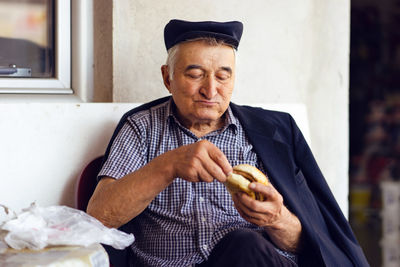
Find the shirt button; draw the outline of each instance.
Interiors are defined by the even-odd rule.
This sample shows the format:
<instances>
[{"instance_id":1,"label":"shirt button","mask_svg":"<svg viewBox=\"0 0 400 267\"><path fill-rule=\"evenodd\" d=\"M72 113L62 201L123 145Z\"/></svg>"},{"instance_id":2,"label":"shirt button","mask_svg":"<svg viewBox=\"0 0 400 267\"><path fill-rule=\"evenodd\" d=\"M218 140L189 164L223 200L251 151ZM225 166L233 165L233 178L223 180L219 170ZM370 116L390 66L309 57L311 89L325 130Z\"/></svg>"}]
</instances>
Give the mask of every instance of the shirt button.
<instances>
[{"instance_id":1,"label":"shirt button","mask_svg":"<svg viewBox=\"0 0 400 267\"><path fill-rule=\"evenodd\" d=\"M205 217L201 217L201 221L204 222L206 221L206 218Z\"/></svg>"},{"instance_id":2,"label":"shirt button","mask_svg":"<svg viewBox=\"0 0 400 267\"><path fill-rule=\"evenodd\" d=\"M200 202L204 202L204 198L203 197L199 197Z\"/></svg>"},{"instance_id":3,"label":"shirt button","mask_svg":"<svg viewBox=\"0 0 400 267\"><path fill-rule=\"evenodd\" d=\"M203 249L207 249L208 247L208 245L204 244L203 247Z\"/></svg>"}]
</instances>

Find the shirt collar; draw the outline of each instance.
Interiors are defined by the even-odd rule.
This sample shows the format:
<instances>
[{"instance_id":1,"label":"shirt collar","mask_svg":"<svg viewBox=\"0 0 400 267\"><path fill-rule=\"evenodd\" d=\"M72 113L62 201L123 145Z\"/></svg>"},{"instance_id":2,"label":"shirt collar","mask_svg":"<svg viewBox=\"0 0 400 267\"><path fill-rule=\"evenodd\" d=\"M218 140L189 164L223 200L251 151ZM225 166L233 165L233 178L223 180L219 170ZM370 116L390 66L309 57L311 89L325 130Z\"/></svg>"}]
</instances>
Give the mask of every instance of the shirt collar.
<instances>
[{"instance_id":1,"label":"shirt collar","mask_svg":"<svg viewBox=\"0 0 400 267\"><path fill-rule=\"evenodd\" d=\"M239 121L234 115L232 111L230 106L228 106L228 108L225 113L225 123L223 127L219 130L216 130L221 133L228 129L228 128L232 128L234 134L236 135L238 132L237 130L239 126ZM178 124L179 126L180 127L188 131L189 131L187 128L182 125L181 124L177 118L174 113L174 109L173 107L174 105L172 97L171 97L167 104L167 111L166 113L168 122L171 122L171 120Z\"/></svg>"}]
</instances>

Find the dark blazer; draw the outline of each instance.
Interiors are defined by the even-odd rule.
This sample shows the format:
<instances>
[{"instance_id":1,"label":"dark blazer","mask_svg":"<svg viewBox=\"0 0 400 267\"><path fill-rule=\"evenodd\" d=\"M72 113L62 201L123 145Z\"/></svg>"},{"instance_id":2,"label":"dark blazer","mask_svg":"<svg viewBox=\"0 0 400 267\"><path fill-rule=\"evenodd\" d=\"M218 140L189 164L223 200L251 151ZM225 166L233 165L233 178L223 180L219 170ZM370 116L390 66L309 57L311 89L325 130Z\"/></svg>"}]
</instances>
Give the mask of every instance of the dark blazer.
<instances>
[{"instance_id":1,"label":"dark blazer","mask_svg":"<svg viewBox=\"0 0 400 267\"><path fill-rule=\"evenodd\" d=\"M231 103L232 112L238 117L245 131L257 154L261 159L272 183L284 198L284 203L300 220L303 228L302 245L302 250L299 257L300 266L330 266L334 267L357 266L369 266L367 261L346 219L343 215L303 136L292 117L286 113L245 106L241 106ZM104 157L107 158L111 144L128 116L132 114L168 100L168 96L143 105L126 113L119 123Z\"/></svg>"},{"instance_id":2,"label":"dark blazer","mask_svg":"<svg viewBox=\"0 0 400 267\"><path fill-rule=\"evenodd\" d=\"M292 117L288 113L264 110L260 108L256 108L231 104L231 108L240 121L251 142L262 161L271 181L284 198L284 202L293 213L297 215L302 224L303 230L303 250L300 255L300 266L369 266L367 261L346 219L343 215L303 136Z\"/></svg>"}]
</instances>

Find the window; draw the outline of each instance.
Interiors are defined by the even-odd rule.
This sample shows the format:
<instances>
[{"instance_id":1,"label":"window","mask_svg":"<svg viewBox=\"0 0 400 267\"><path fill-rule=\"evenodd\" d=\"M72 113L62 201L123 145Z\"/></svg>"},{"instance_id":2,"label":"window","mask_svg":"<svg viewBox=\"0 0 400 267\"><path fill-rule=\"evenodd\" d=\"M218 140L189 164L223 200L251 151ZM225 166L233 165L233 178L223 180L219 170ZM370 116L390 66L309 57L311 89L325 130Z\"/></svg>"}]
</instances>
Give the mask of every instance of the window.
<instances>
[{"instance_id":1,"label":"window","mask_svg":"<svg viewBox=\"0 0 400 267\"><path fill-rule=\"evenodd\" d=\"M16 0L12 1L6 0L0 0L0 77L20 78L24 77L41 78L54 78L54 57L55 53L54 46L54 1L50 0L32 0L28 1Z\"/></svg>"},{"instance_id":2,"label":"window","mask_svg":"<svg viewBox=\"0 0 400 267\"><path fill-rule=\"evenodd\" d=\"M92 90L93 46L93 0L0 0L0 51L8 50L12 52L6 53L0 52L0 93L17 94L74 94L86 100L87 91ZM1 43L2 40L8 44Z\"/></svg>"}]
</instances>

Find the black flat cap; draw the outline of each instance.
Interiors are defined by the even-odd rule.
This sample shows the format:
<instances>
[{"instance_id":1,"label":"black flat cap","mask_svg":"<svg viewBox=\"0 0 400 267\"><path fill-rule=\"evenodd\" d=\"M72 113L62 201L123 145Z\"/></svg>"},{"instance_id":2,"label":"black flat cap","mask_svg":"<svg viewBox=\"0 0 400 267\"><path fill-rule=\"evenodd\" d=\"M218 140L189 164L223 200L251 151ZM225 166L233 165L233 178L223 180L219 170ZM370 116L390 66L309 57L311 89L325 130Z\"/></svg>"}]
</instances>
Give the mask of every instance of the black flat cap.
<instances>
[{"instance_id":1,"label":"black flat cap","mask_svg":"<svg viewBox=\"0 0 400 267\"><path fill-rule=\"evenodd\" d=\"M240 21L221 22L207 21L193 22L173 19L167 24L164 29L164 37L165 45L167 50L179 43L189 40L204 37L210 37L214 38L218 40L222 40L233 47L237 50L239 43L243 30L243 25Z\"/></svg>"}]
</instances>

